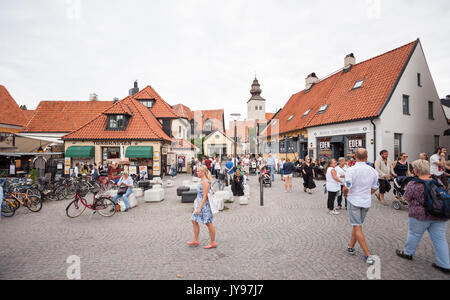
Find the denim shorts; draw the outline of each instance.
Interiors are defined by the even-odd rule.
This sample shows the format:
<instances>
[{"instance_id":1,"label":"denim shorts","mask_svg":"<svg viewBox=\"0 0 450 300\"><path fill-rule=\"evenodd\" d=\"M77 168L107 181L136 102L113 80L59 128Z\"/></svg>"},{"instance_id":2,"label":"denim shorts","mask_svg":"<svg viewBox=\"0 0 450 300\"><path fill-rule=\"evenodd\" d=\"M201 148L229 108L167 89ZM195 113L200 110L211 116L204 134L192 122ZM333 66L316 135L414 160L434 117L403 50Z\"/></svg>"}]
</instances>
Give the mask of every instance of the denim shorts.
<instances>
[{"instance_id":1,"label":"denim shorts","mask_svg":"<svg viewBox=\"0 0 450 300\"><path fill-rule=\"evenodd\" d=\"M362 226L369 210L369 208L365 208L357 207L348 202L348 207L347 209L349 214L351 226Z\"/></svg>"}]
</instances>

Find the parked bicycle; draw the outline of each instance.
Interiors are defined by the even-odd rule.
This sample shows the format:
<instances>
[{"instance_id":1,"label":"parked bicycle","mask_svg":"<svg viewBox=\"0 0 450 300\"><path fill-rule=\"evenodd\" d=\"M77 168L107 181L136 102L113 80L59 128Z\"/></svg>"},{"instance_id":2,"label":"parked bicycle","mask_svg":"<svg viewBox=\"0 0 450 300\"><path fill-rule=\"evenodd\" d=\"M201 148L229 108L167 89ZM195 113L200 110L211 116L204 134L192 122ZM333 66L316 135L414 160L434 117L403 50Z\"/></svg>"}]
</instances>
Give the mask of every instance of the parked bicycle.
<instances>
[{"instance_id":1,"label":"parked bicycle","mask_svg":"<svg viewBox=\"0 0 450 300\"><path fill-rule=\"evenodd\" d=\"M34 195L30 195L25 192L19 193L18 191L13 193L4 195L4 199L2 205L2 215L9 217L13 216L18 209L19 209L21 205L27 208L34 213L39 212L42 208L42 201L38 196Z\"/></svg>"},{"instance_id":2,"label":"parked bicycle","mask_svg":"<svg viewBox=\"0 0 450 300\"><path fill-rule=\"evenodd\" d=\"M94 215L97 211L102 217L112 217L116 212L115 208L115 204L110 196L98 195L99 190L93 191L93 199L92 204L89 204L86 198L88 192L85 190L77 188L75 194L75 199L68 205L66 209L66 213L69 218L76 218L80 216L85 210L87 208L94 211Z\"/></svg>"}]
</instances>

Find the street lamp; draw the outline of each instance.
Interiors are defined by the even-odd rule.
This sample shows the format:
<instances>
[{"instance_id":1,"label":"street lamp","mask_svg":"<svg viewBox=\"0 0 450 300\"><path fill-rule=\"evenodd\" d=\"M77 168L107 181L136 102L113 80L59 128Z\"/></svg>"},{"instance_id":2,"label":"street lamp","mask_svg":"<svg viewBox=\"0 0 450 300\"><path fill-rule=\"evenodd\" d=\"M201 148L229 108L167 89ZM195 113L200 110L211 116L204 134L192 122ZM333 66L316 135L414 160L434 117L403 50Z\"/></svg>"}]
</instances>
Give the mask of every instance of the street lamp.
<instances>
[{"instance_id":1,"label":"street lamp","mask_svg":"<svg viewBox=\"0 0 450 300\"><path fill-rule=\"evenodd\" d=\"M240 117L242 115L238 113L234 113L230 115L233 118L234 122L234 165L237 166L237 121Z\"/></svg>"}]
</instances>

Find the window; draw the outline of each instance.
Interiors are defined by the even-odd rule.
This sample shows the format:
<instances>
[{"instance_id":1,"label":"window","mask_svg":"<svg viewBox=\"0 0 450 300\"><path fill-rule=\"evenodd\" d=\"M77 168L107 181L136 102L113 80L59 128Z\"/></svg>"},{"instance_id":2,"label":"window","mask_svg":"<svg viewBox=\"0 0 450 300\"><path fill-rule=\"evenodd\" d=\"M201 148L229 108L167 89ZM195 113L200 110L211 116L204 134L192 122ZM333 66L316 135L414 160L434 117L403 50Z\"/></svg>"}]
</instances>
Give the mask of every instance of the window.
<instances>
[{"instance_id":1,"label":"window","mask_svg":"<svg viewBox=\"0 0 450 300\"><path fill-rule=\"evenodd\" d=\"M182 131L181 126L179 126L178 137L181 138L182 138L182 134L181 136Z\"/></svg>"},{"instance_id":2,"label":"window","mask_svg":"<svg viewBox=\"0 0 450 300\"><path fill-rule=\"evenodd\" d=\"M406 115L410 115L409 98L409 96L407 95L403 95L403 114Z\"/></svg>"},{"instance_id":3,"label":"window","mask_svg":"<svg viewBox=\"0 0 450 300\"><path fill-rule=\"evenodd\" d=\"M205 121L204 127L204 131L208 132L212 131L212 121L208 119L208 120Z\"/></svg>"},{"instance_id":4,"label":"window","mask_svg":"<svg viewBox=\"0 0 450 300\"><path fill-rule=\"evenodd\" d=\"M435 135L434 138L434 149L438 149L436 148L440 147L440 137L439 135Z\"/></svg>"},{"instance_id":5,"label":"window","mask_svg":"<svg viewBox=\"0 0 450 300\"><path fill-rule=\"evenodd\" d=\"M319 114L322 113L323 113L327 110L328 106L329 105L324 105L322 106L321 106L318 112Z\"/></svg>"},{"instance_id":6,"label":"window","mask_svg":"<svg viewBox=\"0 0 450 300\"><path fill-rule=\"evenodd\" d=\"M303 115L304 118L305 116L306 118L307 114L308 116L311 111L311 109L308 109Z\"/></svg>"},{"instance_id":7,"label":"window","mask_svg":"<svg viewBox=\"0 0 450 300\"><path fill-rule=\"evenodd\" d=\"M395 135L394 133L394 157L397 158L399 157L402 152L402 134L400 134L396 133Z\"/></svg>"},{"instance_id":8,"label":"window","mask_svg":"<svg viewBox=\"0 0 450 300\"><path fill-rule=\"evenodd\" d=\"M421 73L417 73L417 82L419 87L422 87L421 78Z\"/></svg>"},{"instance_id":9,"label":"window","mask_svg":"<svg viewBox=\"0 0 450 300\"><path fill-rule=\"evenodd\" d=\"M107 130L124 130L126 127L128 118L127 118L123 115L110 115L109 117L108 115Z\"/></svg>"},{"instance_id":10,"label":"window","mask_svg":"<svg viewBox=\"0 0 450 300\"><path fill-rule=\"evenodd\" d=\"M259 106L259 110L263 111L261 110L263 110L262 106Z\"/></svg>"},{"instance_id":11,"label":"window","mask_svg":"<svg viewBox=\"0 0 450 300\"><path fill-rule=\"evenodd\" d=\"M288 119L287 121L289 122L290 121L293 119L295 115L291 115Z\"/></svg>"},{"instance_id":12,"label":"window","mask_svg":"<svg viewBox=\"0 0 450 300\"><path fill-rule=\"evenodd\" d=\"M428 103L428 119L430 120L434 120L434 110L433 103L434 102L430 101Z\"/></svg>"},{"instance_id":13,"label":"window","mask_svg":"<svg viewBox=\"0 0 450 300\"><path fill-rule=\"evenodd\" d=\"M255 110L257 111L258 110L258 106L255 106Z\"/></svg>"},{"instance_id":14,"label":"window","mask_svg":"<svg viewBox=\"0 0 450 300\"><path fill-rule=\"evenodd\" d=\"M356 89L361 88L364 82L364 80L360 80L356 82L353 88L354 89Z\"/></svg>"},{"instance_id":15,"label":"window","mask_svg":"<svg viewBox=\"0 0 450 300\"><path fill-rule=\"evenodd\" d=\"M140 104L141 103L148 108L152 108L154 105L156 100L155 99L151 99L149 100L139 100Z\"/></svg>"}]
</instances>

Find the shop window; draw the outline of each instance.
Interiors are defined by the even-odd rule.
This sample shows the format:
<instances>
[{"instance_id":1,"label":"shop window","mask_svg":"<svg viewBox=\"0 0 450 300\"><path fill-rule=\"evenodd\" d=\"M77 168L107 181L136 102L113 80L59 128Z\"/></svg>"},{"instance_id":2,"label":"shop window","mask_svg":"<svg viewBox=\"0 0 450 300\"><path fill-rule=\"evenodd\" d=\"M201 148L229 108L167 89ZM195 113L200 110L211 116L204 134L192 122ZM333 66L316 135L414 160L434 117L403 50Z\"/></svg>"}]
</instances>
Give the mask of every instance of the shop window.
<instances>
[{"instance_id":1,"label":"shop window","mask_svg":"<svg viewBox=\"0 0 450 300\"><path fill-rule=\"evenodd\" d=\"M402 152L402 134L400 134L396 133L395 135L394 133L394 157L397 158L399 157Z\"/></svg>"}]
</instances>

